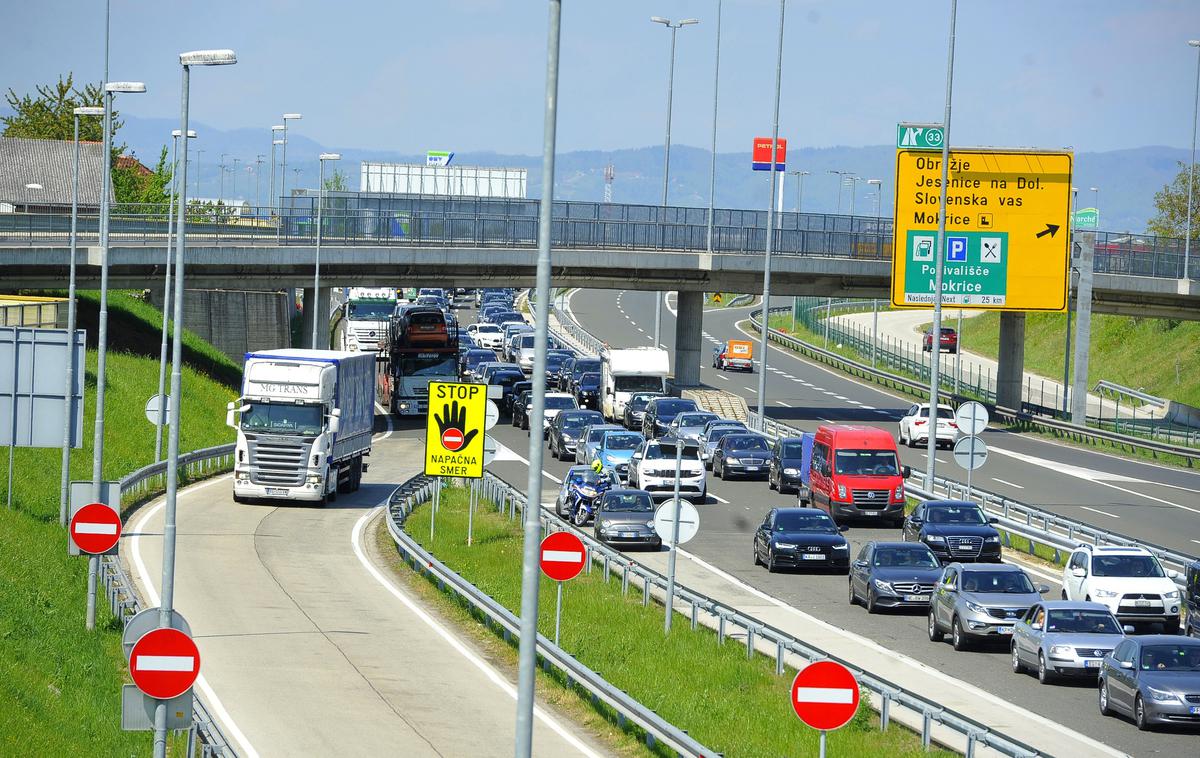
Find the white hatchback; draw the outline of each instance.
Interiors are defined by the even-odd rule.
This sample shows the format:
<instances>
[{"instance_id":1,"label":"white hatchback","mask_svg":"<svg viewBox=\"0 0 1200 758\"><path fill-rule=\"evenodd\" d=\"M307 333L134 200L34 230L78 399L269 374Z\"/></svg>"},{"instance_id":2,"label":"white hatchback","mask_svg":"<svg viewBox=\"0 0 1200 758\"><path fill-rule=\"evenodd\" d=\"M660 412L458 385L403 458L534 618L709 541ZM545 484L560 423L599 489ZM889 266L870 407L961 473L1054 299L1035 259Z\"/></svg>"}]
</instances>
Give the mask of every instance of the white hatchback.
<instances>
[{"instance_id":1,"label":"white hatchback","mask_svg":"<svg viewBox=\"0 0 1200 758\"><path fill-rule=\"evenodd\" d=\"M929 442L929 403L912 404L899 421L898 442L914 447ZM959 436L959 431L954 419L954 409L949 406L939 404L936 422L936 444L951 446L956 442Z\"/></svg>"}]
</instances>

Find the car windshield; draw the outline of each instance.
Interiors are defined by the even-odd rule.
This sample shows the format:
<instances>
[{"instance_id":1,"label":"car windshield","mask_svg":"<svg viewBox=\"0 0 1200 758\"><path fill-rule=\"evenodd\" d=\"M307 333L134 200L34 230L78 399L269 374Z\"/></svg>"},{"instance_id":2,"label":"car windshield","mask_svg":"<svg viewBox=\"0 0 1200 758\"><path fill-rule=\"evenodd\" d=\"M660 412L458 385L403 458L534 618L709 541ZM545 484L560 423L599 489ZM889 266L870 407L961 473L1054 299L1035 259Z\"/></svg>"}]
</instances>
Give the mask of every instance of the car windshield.
<instances>
[{"instance_id":1,"label":"car windshield","mask_svg":"<svg viewBox=\"0 0 1200 758\"><path fill-rule=\"evenodd\" d=\"M823 513L794 513L783 512L776 515L774 527L774 532L824 532L835 533L839 530L833 520L827 515Z\"/></svg>"},{"instance_id":2,"label":"car windshield","mask_svg":"<svg viewBox=\"0 0 1200 758\"><path fill-rule=\"evenodd\" d=\"M601 441L609 430L603 427L592 427L588 429L587 438L587 443L597 443Z\"/></svg>"},{"instance_id":3,"label":"car windshield","mask_svg":"<svg viewBox=\"0 0 1200 758\"><path fill-rule=\"evenodd\" d=\"M522 332L519 341L520 348L533 348L536 336L537 335L530 333L526 333Z\"/></svg>"},{"instance_id":4,"label":"car windshield","mask_svg":"<svg viewBox=\"0 0 1200 758\"><path fill-rule=\"evenodd\" d=\"M287 404L255 403L248 404L241 414L241 428L247 432L312 436L320 433L323 415L322 407L318 405L299 405Z\"/></svg>"},{"instance_id":5,"label":"car windshield","mask_svg":"<svg viewBox=\"0 0 1200 758\"><path fill-rule=\"evenodd\" d=\"M1114 634L1122 634L1122 629L1113 616L1106 611L1094 610L1051 610L1048 615L1045 631L1061 633Z\"/></svg>"},{"instance_id":6,"label":"car windshield","mask_svg":"<svg viewBox=\"0 0 1200 758\"><path fill-rule=\"evenodd\" d=\"M896 453L889 450L837 450L835 457L836 473L848 475L877 476L899 476L899 470Z\"/></svg>"},{"instance_id":7,"label":"car windshield","mask_svg":"<svg viewBox=\"0 0 1200 758\"><path fill-rule=\"evenodd\" d=\"M727 440L726 446L726 450L730 451L745 452L766 452L770 449L766 439L756 435L736 435Z\"/></svg>"},{"instance_id":8,"label":"car windshield","mask_svg":"<svg viewBox=\"0 0 1200 758\"><path fill-rule=\"evenodd\" d=\"M567 358L567 356L562 354L557 354L549 353L546 358L546 368L549 370L559 369L563 363Z\"/></svg>"},{"instance_id":9,"label":"car windshield","mask_svg":"<svg viewBox=\"0 0 1200 758\"><path fill-rule=\"evenodd\" d=\"M612 479L609 472L599 473L590 468L580 468L572 470L568 475L567 480L567 484L594 484L603 480L609 481L611 484Z\"/></svg>"},{"instance_id":10,"label":"car windshield","mask_svg":"<svg viewBox=\"0 0 1200 758\"><path fill-rule=\"evenodd\" d=\"M1141 670L1200 672L1200 644L1189 642L1180 642L1171 644L1149 645L1142 647L1140 662Z\"/></svg>"},{"instance_id":11,"label":"car windshield","mask_svg":"<svg viewBox=\"0 0 1200 758\"><path fill-rule=\"evenodd\" d=\"M444 376L456 374L455 357L439 354L434 354L427 356L419 354L414 356L401 356L400 361L400 375L406 377L431 376Z\"/></svg>"},{"instance_id":12,"label":"car windshield","mask_svg":"<svg viewBox=\"0 0 1200 758\"><path fill-rule=\"evenodd\" d=\"M716 414L708 413L681 413L676 418L677 424L681 427L702 427L709 422L718 418Z\"/></svg>"},{"instance_id":13,"label":"car windshield","mask_svg":"<svg viewBox=\"0 0 1200 758\"><path fill-rule=\"evenodd\" d=\"M641 443L642 439L640 435L633 433L610 433L605 434L603 445L606 450L616 450L620 451L633 450Z\"/></svg>"},{"instance_id":14,"label":"car windshield","mask_svg":"<svg viewBox=\"0 0 1200 758\"><path fill-rule=\"evenodd\" d=\"M631 392L642 391L661 391L663 388L663 383L661 378L657 376L637 375L622 375L614 377L614 387L615 391Z\"/></svg>"},{"instance_id":15,"label":"car windshield","mask_svg":"<svg viewBox=\"0 0 1200 758\"><path fill-rule=\"evenodd\" d=\"M347 317L352 320L388 321L394 309L394 303L388 301L366 302L358 302L352 301L349 303Z\"/></svg>"},{"instance_id":16,"label":"car windshield","mask_svg":"<svg viewBox=\"0 0 1200 758\"><path fill-rule=\"evenodd\" d=\"M560 410L564 409L575 408L576 404L572 398L564 396L546 396L544 399L545 409L555 409Z\"/></svg>"},{"instance_id":17,"label":"car windshield","mask_svg":"<svg viewBox=\"0 0 1200 758\"><path fill-rule=\"evenodd\" d=\"M595 415L582 415L564 419L563 424L564 431L579 432L585 427L600 420Z\"/></svg>"},{"instance_id":18,"label":"car windshield","mask_svg":"<svg viewBox=\"0 0 1200 758\"><path fill-rule=\"evenodd\" d=\"M964 592L985 593L1016 594L1030 594L1035 592L1034 588L1026 575L1019 571L984 571L965 571L962 576L962 588Z\"/></svg>"},{"instance_id":19,"label":"car windshield","mask_svg":"<svg viewBox=\"0 0 1200 758\"><path fill-rule=\"evenodd\" d=\"M1093 559L1093 575L1098 576L1127 577L1164 577L1165 575L1159 563L1154 557L1147 555L1095 555Z\"/></svg>"},{"instance_id":20,"label":"car windshield","mask_svg":"<svg viewBox=\"0 0 1200 758\"><path fill-rule=\"evenodd\" d=\"M634 493L620 493L607 496L603 504L603 510L610 512L629 512L652 513L654 509L651 497L648 493L636 492Z\"/></svg>"},{"instance_id":21,"label":"car windshield","mask_svg":"<svg viewBox=\"0 0 1200 758\"><path fill-rule=\"evenodd\" d=\"M489 379L489 384L507 387L511 387L514 383L524 380L524 374L520 372L506 371L494 373Z\"/></svg>"},{"instance_id":22,"label":"car windshield","mask_svg":"<svg viewBox=\"0 0 1200 758\"><path fill-rule=\"evenodd\" d=\"M926 518L927 522L935 524L951 524L982 525L988 523L982 512L976 505L963 505L961 506L947 506L927 507L927 513Z\"/></svg>"},{"instance_id":23,"label":"car windshield","mask_svg":"<svg viewBox=\"0 0 1200 758\"><path fill-rule=\"evenodd\" d=\"M600 376L598 373L592 372L587 372L582 375L579 381L580 384L584 386L595 387L599 387Z\"/></svg>"},{"instance_id":24,"label":"car windshield","mask_svg":"<svg viewBox=\"0 0 1200 758\"><path fill-rule=\"evenodd\" d=\"M781 458L793 458L797 459L802 457L803 453L803 444L800 442L791 442L785 443L781 446Z\"/></svg>"},{"instance_id":25,"label":"car windshield","mask_svg":"<svg viewBox=\"0 0 1200 758\"><path fill-rule=\"evenodd\" d=\"M495 324L481 323L476 325L475 333L487 333L492 334L499 333L500 331L499 327Z\"/></svg>"},{"instance_id":26,"label":"car windshield","mask_svg":"<svg viewBox=\"0 0 1200 758\"><path fill-rule=\"evenodd\" d=\"M588 372L598 372L600 369L600 361L597 359L580 359L575 362L572 368L573 374L577 377Z\"/></svg>"},{"instance_id":27,"label":"car windshield","mask_svg":"<svg viewBox=\"0 0 1200 758\"><path fill-rule=\"evenodd\" d=\"M631 399L630 404L635 411L640 411L644 410L652 398L654 396L635 396Z\"/></svg>"},{"instance_id":28,"label":"car windshield","mask_svg":"<svg viewBox=\"0 0 1200 758\"><path fill-rule=\"evenodd\" d=\"M876 549L872 561L872 565L882 567L937 568L940 564L932 552L927 549L907 547L882 547Z\"/></svg>"},{"instance_id":29,"label":"car windshield","mask_svg":"<svg viewBox=\"0 0 1200 758\"><path fill-rule=\"evenodd\" d=\"M707 441L710 443L715 443L720 441L725 436L729 434L744 431L744 429L740 427L718 427L710 430L707 435Z\"/></svg>"},{"instance_id":30,"label":"car windshield","mask_svg":"<svg viewBox=\"0 0 1200 758\"><path fill-rule=\"evenodd\" d=\"M647 460L674 459L676 455L676 446L669 442L661 444L651 445L647 447L645 457ZM699 451L694 445L685 444L682 448L682 460L693 460L698 459Z\"/></svg>"},{"instance_id":31,"label":"car windshield","mask_svg":"<svg viewBox=\"0 0 1200 758\"><path fill-rule=\"evenodd\" d=\"M683 412L696 410L696 406L694 401L690 400L677 399L673 400L660 401L657 405L657 413L665 415L673 415Z\"/></svg>"}]
</instances>

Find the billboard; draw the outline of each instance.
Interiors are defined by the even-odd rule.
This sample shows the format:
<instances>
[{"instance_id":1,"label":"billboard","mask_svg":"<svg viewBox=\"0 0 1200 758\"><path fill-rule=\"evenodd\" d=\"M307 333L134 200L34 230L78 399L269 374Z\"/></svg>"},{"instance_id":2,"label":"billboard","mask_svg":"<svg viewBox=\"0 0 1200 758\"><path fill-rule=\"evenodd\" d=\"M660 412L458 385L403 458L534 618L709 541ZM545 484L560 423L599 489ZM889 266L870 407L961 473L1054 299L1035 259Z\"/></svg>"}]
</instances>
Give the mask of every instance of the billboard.
<instances>
[{"instance_id":1,"label":"billboard","mask_svg":"<svg viewBox=\"0 0 1200 758\"><path fill-rule=\"evenodd\" d=\"M404 164L363 161L360 165L360 191L405 194L464 197L484 197L522 199L527 198L527 168L494 168L456 165Z\"/></svg>"},{"instance_id":2,"label":"billboard","mask_svg":"<svg viewBox=\"0 0 1200 758\"><path fill-rule=\"evenodd\" d=\"M753 139L752 154L752 169L768 171L771 169L772 153L772 139L768 137L757 137ZM779 138L775 158L775 171L786 171L786 156L787 142L786 138Z\"/></svg>"}]
</instances>

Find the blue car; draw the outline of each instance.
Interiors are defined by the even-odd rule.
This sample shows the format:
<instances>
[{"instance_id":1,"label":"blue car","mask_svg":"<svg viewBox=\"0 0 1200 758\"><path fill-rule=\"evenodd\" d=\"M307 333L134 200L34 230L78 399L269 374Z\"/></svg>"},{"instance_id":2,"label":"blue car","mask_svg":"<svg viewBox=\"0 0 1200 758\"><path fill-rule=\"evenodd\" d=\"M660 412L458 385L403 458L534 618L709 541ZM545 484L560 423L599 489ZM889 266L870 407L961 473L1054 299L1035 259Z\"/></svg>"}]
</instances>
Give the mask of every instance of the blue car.
<instances>
[{"instance_id":1,"label":"blue car","mask_svg":"<svg viewBox=\"0 0 1200 758\"><path fill-rule=\"evenodd\" d=\"M628 479L630 462L633 454L644 439L640 433L623 430L606 432L597 448L597 456L605 468L615 471L619 479L625 483Z\"/></svg>"}]
</instances>

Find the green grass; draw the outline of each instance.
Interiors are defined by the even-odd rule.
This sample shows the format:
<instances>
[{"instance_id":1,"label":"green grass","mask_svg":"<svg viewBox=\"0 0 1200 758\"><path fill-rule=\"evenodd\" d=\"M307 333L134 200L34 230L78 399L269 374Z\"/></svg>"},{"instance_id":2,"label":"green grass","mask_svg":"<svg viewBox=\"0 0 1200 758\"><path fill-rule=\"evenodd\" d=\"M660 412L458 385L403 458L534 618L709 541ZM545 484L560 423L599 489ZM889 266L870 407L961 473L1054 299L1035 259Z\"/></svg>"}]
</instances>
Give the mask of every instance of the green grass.
<instances>
[{"instance_id":1,"label":"green grass","mask_svg":"<svg viewBox=\"0 0 1200 758\"><path fill-rule=\"evenodd\" d=\"M1103 379L1195 406L1200 406L1200 322L1094 314L1092 320L1092 333L1089 354L1088 386L1092 388L1098 380ZM1025 325L1025 369L1047 377L1062 377L1066 313L1027 313ZM998 356L999 313L986 313L963 321L962 341L965 349L993 358Z\"/></svg>"},{"instance_id":2,"label":"green grass","mask_svg":"<svg viewBox=\"0 0 1200 758\"><path fill-rule=\"evenodd\" d=\"M0 755L116 755L149 754L152 735L120 731L120 685L127 681L127 665L120 648L121 628L100 597L96 631L84 630L87 558L66 556L66 532L58 526L60 449L16 449L13 511L0 507L0 626ZM112 352L107 363L105 478L113 480L153 461L154 430L142 413L146 400L157 391L157 359ZM231 387L185 365L183 376L181 450L191 450L232 441L232 434L224 425L224 405L237 394ZM160 313L144 303L130 307L116 296L110 324L120 323L125 341L152 336L157 344ZM87 358L84 447L72 451L71 479L91 479L96 353L90 349ZM204 367L220 374L228 361L210 346L193 344L194 353L205 358ZM8 497L0 478L0 504Z\"/></svg>"},{"instance_id":3,"label":"green grass","mask_svg":"<svg viewBox=\"0 0 1200 758\"><path fill-rule=\"evenodd\" d=\"M694 632L680 615L670 637L664 638L662 606L642 607L640 588L623 597L617 572L606 585L599 569L565 584L561 645L588 666L670 722L688 730L697 740L729 756L816 755L818 735L797 720L787 700L794 670L777 677L773 661L761 655L747 660L744 646L733 639L719 646L715 632L703 627ZM485 506L477 510L474 522L475 545L466 547L466 489L449 489L442 494L435 542L429 543L429 506L419 506L406 527L410 534L446 564L510 610L519 612L522 536L519 520L511 521ZM914 756L923 754L917 735L897 726L881 733L870 709L864 706L849 726L828 735L831 756ZM555 601L555 583L542 576L538 628L552 637Z\"/></svg>"}]
</instances>

